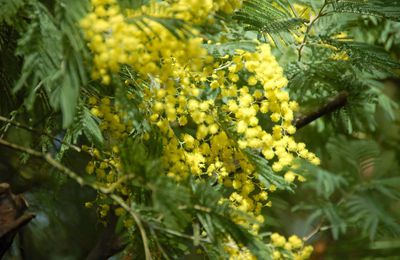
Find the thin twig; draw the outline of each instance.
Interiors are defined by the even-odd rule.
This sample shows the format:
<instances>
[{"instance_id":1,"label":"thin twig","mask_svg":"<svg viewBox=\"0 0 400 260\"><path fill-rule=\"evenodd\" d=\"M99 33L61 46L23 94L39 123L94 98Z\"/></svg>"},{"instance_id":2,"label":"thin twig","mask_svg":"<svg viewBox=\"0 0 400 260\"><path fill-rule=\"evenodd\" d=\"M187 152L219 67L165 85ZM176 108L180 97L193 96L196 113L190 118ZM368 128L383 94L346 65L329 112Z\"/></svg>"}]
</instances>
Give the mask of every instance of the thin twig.
<instances>
[{"instance_id":1,"label":"thin twig","mask_svg":"<svg viewBox=\"0 0 400 260\"><path fill-rule=\"evenodd\" d=\"M298 129L299 129L307 125L317 119L325 115L333 112L343 107L347 104L349 95L350 94L346 91L342 91L330 101L315 111L312 112L304 116L298 117L300 118L295 119L294 124L294 126Z\"/></svg>"},{"instance_id":2,"label":"thin twig","mask_svg":"<svg viewBox=\"0 0 400 260\"><path fill-rule=\"evenodd\" d=\"M146 233L143 226L139 215L130 207L126 204L122 198L114 194L110 194L110 190L99 185L95 183L91 183L87 182L81 177L76 173L51 157L51 154L46 154L27 147L20 146L16 144L0 139L0 145L2 145L15 150L27 153L33 156L40 158L44 160L52 166L72 179L82 186L87 186L93 189L109 196L112 200L118 204L123 208L129 212L134 219L139 229L142 239L146 256L146 260L152 260L148 245L148 241Z\"/></svg>"},{"instance_id":3,"label":"thin twig","mask_svg":"<svg viewBox=\"0 0 400 260\"><path fill-rule=\"evenodd\" d=\"M25 152L33 156L39 157L43 157L44 154L35 150L34 150L30 148L20 146L13 143L8 142L3 139L0 139L0 144L7 147L18 151Z\"/></svg>"},{"instance_id":4,"label":"thin twig","mask_svg":"<svg viewBox=\"0 0 400 260\"><path fill-rule=\"evenodd\" d=\"M160 251L163 256L166 260L170 260L169 256L167 254L164 249L161 245L153 228L150 227L150 231L152 235L153 236L158 248L159 248Z\"/></svg>"},{"instance_id":5,"label":"thin twig","mask_svg":"<svg viewBox=\"0 0 400 260\"><path fill-rule=\"evenodd\" d=\"M81 148L80 148L77 146L65 142L59 138L49 134L43 131L38 130L27 125L22 124L11 119L5 118L7 117L0 116L0 121L2 121L15 126L16 127L30 131L40 135L44 135L73 149L78 152L81 152Z\"/></svg>"},{"instance_id":6,"label":"thin twig","mask_svg":"<svg viewBox=\"0 0 400 260\"><path fill-rule=\"evenodd\" d=\"M161 230L172 235L180 237L191 240L195 241L197 239L194 236L189 235L178 232L177 231L165 228L155 225L151 226L155 229ZM201 238L198 239L198 240L202 242L209 243L211 243L211 241L207 239Z\"/></svg>"},{"instance_id":7,"label":"thin twig","mask_svg":"<svg viewBox=\"0 0 400 260\"><path fill-rule=\"evenodd\" d=\"M314 236L321 231L321 228L324 222L324 219L321 219L315 228L307 235L303 237L303 241L305 242L309 240Z\"/></svg>"},{"instance_id":8,"label":"thin twig","mask_svg":"<svg viewBox=\"0 0 400 260\"><path fill-rule=\"evenodd\" d=\"M130 214L134 219L138 227L141 234L142 239L144 247L145 254L146 260L148 260L152 259L148 245L148 241L147 236L140 217L133 209L126 204L122 198L114 194L110 194L109 197L119 204L120 206L130 213Z\"/></svg>"},{"instance_id":9,"label":"thin twig","mask_svg":"<svg viewBox=\"0 0 400 260\"><path fill-rule=\"evenodd\" d=\"M127 180L133 179L136 176L132 174L126 174L128 175L124 175L121 177L115 182L111 184L110 185L110 186L106 188L104 186L103 190L103 194L104 193L108 194L113 192L120 184Z\"/></svg>"},{"instance_id":10,"label":"thin twig","mask_svg":"<svg viewBox=\"0 0 400 260\"><path fill-rule=\"evenodd\" d=\"M315 22L320 18L325 15L327 14L323 13L322 13L324 9L327 5L328 4L326 0L324 2L316 17L311 18L307 26L306 33L305 31L304 37L300 46L298 50L298 61L301 61L302 55L302 51L306 44L309 36L309 34Z\"/></svg>"},{"instance_id":11,"label":"thin twig","mask_svg":"<svg viewBox=\"0 0 400 260\"><path fill-rule=\"evenodd\" d=\"M4 138L4 137L8 130L11 125L11 123L8 123L5 125L0 137L1 139ZM17 114L17 111L14 111L11 113L12 115L10 119L12 121L14 120Z\"/></svg>"},{"instance_id":12,"label":"thin twig","mask_svg":"<svg viewBox=\"0 0 400 260\"><path fill-rule=\"evenodd\" d=\"M184 210L187 209L192 208L196 210L204 212L209 213L212 211L211 209L200 205L194 205L193 207L189 207L186 205L181 205L183 206L178 206L179 211L180 210Z\"/></svg>"}]
</instances>

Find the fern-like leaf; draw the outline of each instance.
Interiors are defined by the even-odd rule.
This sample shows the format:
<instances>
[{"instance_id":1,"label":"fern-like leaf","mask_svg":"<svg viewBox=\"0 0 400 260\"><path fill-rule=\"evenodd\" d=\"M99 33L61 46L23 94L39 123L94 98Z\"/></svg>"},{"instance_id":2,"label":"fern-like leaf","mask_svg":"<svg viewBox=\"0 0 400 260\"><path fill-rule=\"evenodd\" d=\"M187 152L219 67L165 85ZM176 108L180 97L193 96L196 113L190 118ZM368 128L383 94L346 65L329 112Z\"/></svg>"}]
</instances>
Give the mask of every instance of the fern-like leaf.
<instances>
[{"instance_id":1,"label":"fern-like leaf","mask_svg":"<svg viewBox=\"0 0 400 260\"><path fill-rule=\"evenodd\" d=\"M350 13L362 15L368 15L375 16L398 21L400 20L400 1L396 0L371 0L367 1L361 0L335 0L330 2L333 8L333 11L339 13Z\"/></svg>"},{"instance_id":2,"label":"fern-like leaf","mask_svg":"<svg viewBox=\"0 0 400 260\"><path fill-rule=\"evenodd\" d=\"M294 29L302 25L305 21L304 19L293 16L289 10L285 10L281 5L281 8L277 8L267 1L263 0L248 0L243 2L243 7L238 11L234 14L234 18L246 26L246 29L269 34L273 39L280 38L286 41L290 40L287 34L284 33L290 33Z\"/></svg>"},{"instance_id":3,"label":"fern-like leaf","mask_svg":"<svg viewBox=\"0 0 400 260\"><path fill-rule=\"evenodd\" d=\"M371 240L375 238L377 234L379 229L382 228L387 232L389 232L395 235L400 235L400 226L392 216L385 211L380 202L365 194L361 195L356 195L352 196L346 204L349 212L349 216L351 216L350 221L361 227L364 233L368 235Z\"/></svg>"}]
</instances>

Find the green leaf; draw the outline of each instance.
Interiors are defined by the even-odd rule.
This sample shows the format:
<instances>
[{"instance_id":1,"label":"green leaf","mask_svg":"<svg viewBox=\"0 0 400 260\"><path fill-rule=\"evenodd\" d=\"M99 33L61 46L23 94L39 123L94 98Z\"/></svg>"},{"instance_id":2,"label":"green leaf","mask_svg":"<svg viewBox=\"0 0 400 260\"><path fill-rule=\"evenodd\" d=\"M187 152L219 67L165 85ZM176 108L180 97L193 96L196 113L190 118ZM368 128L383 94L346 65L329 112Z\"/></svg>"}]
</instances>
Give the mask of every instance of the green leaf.
<instances>
[{"instance_id":1,"label":"green leaf","mask_svg":"<svg viewBox=\"0 0 400 260\"><path fill-rule=\"evenodd\" d=\"M330 203L325 203L322 208L322 211L324 215L330 223L332 227L331 226L331 231L334 239L336 240L339 238L339 234L341 233L345 233L347 228L347 224L346 222L341 215L339 209L334 204Z\"/></svg>"},{"instance_id":2,"label":"green leaf","mask_svg":"<svg viewBox=\"0 0 400 260\"><path fill-rule=\"evenodd\" d=\"M83 131L88 139L92 142L97 145L102 145L104 141L101 131L99 128L98 123L91 114L89 110L85 107L84 108L83 113L83 117L81 123L82 123Z\"/></svg>"},{"instance_id":3,"label":"green leaf","mask_svg":"<svg viewBox=\"0 0 400 260\"><path fill-rule=\"evenodd\" d=\"M327 200L333 193L339 189L344 188L348 183L346 179L342 176L338 175L337 173L328 171L320 167L313 165L309 163L305 163L303 166L307 171L310 175L310 179L305 184L305 186L315 188L318 195L322 196Z\"/></svg>"},{"instance_id":4,"label":"green leaf","mask_svg":"<svg viewBox=\"0 0 400 260\"><path fill-rule=\"evenodd\" d=\"M11 0L13 1L7 0L0 0L0 24L4 22L9 23L11 23L11 19L16 15L18 11L25 3L25 1L23 0Z\"/></svg>"},{"instance_id":5,"label":"green leaf","mask_svg":"<svg viewBox=\"0 0 400 260\"><path fill-rule=\"evenodd\" d=\"M283 177L278 175L274 173L272 169L269 165L267 160L255 152L249 149L242 150L246 155L249 160L255 167L256 168L257 176L260 182L267 188L271 186L272 184L274 185L279 189L293 191L293 190L289 183L285 181Z\"/></svg>"},{"instance_id":6,"label":"green leaf","mask_svg":"<svg viewBox=\"0 0 400 260\"><path fill-rule=\"evenodd\" d=\"M183 231L191 222L192 218L190 214L186 211L184 209L180 209L180 207L186 207L191 204L190 201L190 192L189 188L182 185L178 185L171 180L167 177L159 176L157 179L156 184L152 190L152 197L154 208L160 215L163 219L163 223L168 226L168 227L178 231Z\"/></svg>"},{"instance_id":7,"label":"green leaf","mask_svg":"<svg viewBox=\"0 0 400 260\"><path fill-rule=\"evenodd\" d=\"M65 128L73 122L74 117L81 87L86 84L87 76L87 69L83 62L86 51L82 35L75 25L82 13L83 12L69 12L67 8L61 8L64 3L58 2L55 6L56 12L56 16L43 4L38 2L30 8L31 13L30 22L21 28L19 28L19 32L22 36L18 41L18 45L16 54L22 57L23 61L22 72L20 77L14 87L14 92L21 90L24 86L27 98L24 103L28 109L32 109L38 91L43 89L47 93L48 101L54 110L61 109L63 117L63 127ZM76 5L70 4L71 8Z\"/></svg>"},{"instance_id":8,"label":"green leaf","mask_svg":"<svg viewBox=\"0 0 400 260\"><path fill-rule=\"evenodd\" d=\"M303 24L305 20L301 18L294 17L291 11L282 4L278 7L267 1L261 0L248 0L243 2L243 7L234 14L234 18L246 26L245 29L266 33L268 34L279 44L279 39L286 43L292 42L293 38L291 34L287 34Z\"/></svg>"},{"instance_id":9,"label":"green leaf","mask_svg":"<svg viewBox=\"0 0 400 260\"><path fill-rule=\"evenodd\" d=\"M375 238L378 232L381 232L385 230L397 236L400 235L400 226L398 222L390 215L386 212L380 202L376 200L369 195L365 193L351 196L346 205L349 212L350 217L350 221L357 225L361 227L364 234L368 235L371 240Z\"/></svg>"},{"instance_id":10,"label":"green leaf","mask_svg":"<svg viewBox=\"0 0 400 260\"><path fill-rule=\"evenodd\" d=\"M396 0L370 0L366 1L362 0L335 0L330 2L334 12L341 13L350 13L360 15L368 15L380 17L393 20L398 21L400 20L400 1Z\"/></svg>"},{"instance_id":11,"label":"green leaf","mask_svg":"<svg viewBox=\"0 0 400 260\"><path fill-rule=\"evenodd\" d=\"M61 109L63 116L63 126L64 128L71 124L73 122L76 110L76 107L79 95L79 86L77 86L73 84L68 84L69 82L65 84L64 83L61 87L60 96L60 103Z\"/></svg>"}]
</instances>

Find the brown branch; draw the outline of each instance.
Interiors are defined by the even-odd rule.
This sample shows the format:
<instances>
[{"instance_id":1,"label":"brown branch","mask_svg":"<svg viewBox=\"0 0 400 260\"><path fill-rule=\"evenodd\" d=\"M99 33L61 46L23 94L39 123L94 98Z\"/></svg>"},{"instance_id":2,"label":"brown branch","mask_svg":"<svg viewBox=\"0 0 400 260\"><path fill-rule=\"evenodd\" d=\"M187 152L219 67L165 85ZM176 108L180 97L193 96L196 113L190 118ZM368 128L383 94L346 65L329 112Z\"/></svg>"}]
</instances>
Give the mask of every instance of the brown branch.
<instances>
[{"instance_id":1,"label":"brown branch","mask_svg":"<svg viewBox=\"0 0 400 260\"><path fill-rule=\"evenodd\" d=\"M312 112L304 116L298 117L300 118L295 119L294 126L298 129L299 129L305 126L319 118L323 116L331 113L343 107L347 104L348 100L349 93L346 91L342 91L336 96L327 103L315 111Z\"/></svg>"},{"instance_id":2,"label":"brown branch","mask_svg":"<svg viewBox=\"0 0 400 260\"><path fill-rule=\"evenodd\" d=\"M0 121L2 121L19 128L27 130L37 134L46 136L52 139L69 147L73 149L78 152L81 152L81 148L80 148L77 146L65 142L59 138L49 134L43 131L38 130L27 125L22 124L11 119L5 118L7 117L0 116Z\"/></svg>"},{"instance_id":3,"label":"brown branch","mask_svg":"<svg viewBox=\"0 0 400 260\"><path fill-rule=\"evenodd\" d=\"M7 183L0 183L0 258L4 255L11 245L14 237L20 229L32 220L36 216L32 213L23 213L27 208L27 203L21 195L14 195L11 191L10 185Z\"/></svg>"}]
</instances>

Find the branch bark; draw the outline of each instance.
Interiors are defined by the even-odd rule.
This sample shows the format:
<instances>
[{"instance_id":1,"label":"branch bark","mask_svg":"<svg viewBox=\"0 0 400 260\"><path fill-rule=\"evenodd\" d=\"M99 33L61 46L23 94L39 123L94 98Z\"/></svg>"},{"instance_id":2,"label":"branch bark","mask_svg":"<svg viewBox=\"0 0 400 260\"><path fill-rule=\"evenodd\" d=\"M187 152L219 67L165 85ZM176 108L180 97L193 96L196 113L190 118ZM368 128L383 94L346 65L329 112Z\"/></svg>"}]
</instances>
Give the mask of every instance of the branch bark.
<instances>
[{"instance_id":1,"label":"branch bark","mask_svg":"<svg viewBox=\"0 0 400 260\"><path fill-rule=\"evenodd\" d=\"M21 195L16 195L12 194L9 184L5 183L1 183L0 186L0 260L12 244L13 239L19 230L33 219L35 215L31 213L23 213L27 208L27 204Z\"/></svg>"},{"instance_id":2,"label":"branch bark","mask_svg":"<svg viewBox=\"0 0 400 260\"><path fill-rule=\"evenodd\" d=\"M298 117L300 118L295 119L294 126L298 129L299 129L309 124L319 118L323 116L331 113L343 107L348 103L348 99L349 93L346 91L342 91L336 96L329 101L329 102L318 109L304 116Z\"/></svg>"}]
</instances>

